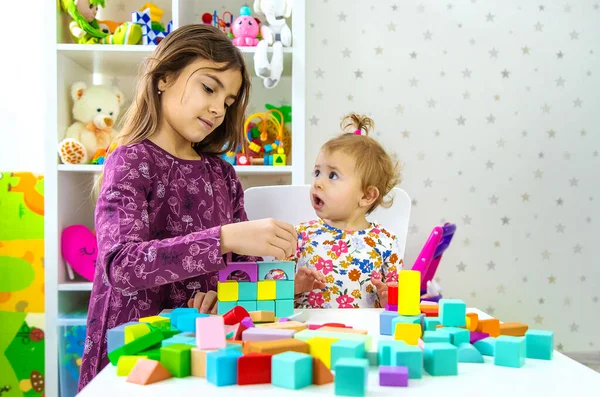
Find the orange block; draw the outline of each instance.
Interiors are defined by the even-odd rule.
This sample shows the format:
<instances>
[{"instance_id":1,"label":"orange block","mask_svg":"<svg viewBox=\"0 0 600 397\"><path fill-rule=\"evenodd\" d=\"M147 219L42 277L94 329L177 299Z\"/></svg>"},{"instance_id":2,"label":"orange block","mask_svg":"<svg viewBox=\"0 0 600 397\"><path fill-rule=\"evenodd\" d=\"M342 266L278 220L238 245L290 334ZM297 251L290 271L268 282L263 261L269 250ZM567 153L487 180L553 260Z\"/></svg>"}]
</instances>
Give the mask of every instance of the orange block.
<instances>
[{"instance_id":1,"label":"orange block","mask_svg":"<svg viewBox=\"0 0 600 397\"><path fill-rule=\"evenodd\" d=\"M285 322L263 323L259 323L254 326L261 328L289 329L294 329L297 333L308 328L306 324L296 321L287 321Z\"/></svg>"},{"instance_id":2,"label":"orange block","mask_svg":"<svg viewBox=\"0 0 600 397\"><path fill-rule=\"evenodd\" d=\"M251 311L253 312L249 312L249 314L251 318L254 323L271 323L275 321L275 319L274 312L268 311Z\"/></svg>"},{"instance_id":3,"label":"orange block","mask_svg":"<svg viewBox=\"0 0 600 397\"><path fill-rule=\"evenodd\" d=\"M426 317L438 317L439 313L439 309L438 305L421 305L420 307L421 313L425 314Z\"/></svg>"},{"instance_id":4,"label":"orange block","mask_svg":"<svg viewBox=\"0 0 600 397\"><path fill-rule=\"evenodd\" d=\"M528 329L528 325L516 322L508 322L500 324L500 335L515 336L524 336Z\"/></svg>"},{"instance_id":5,"label":"orange block","mask_svg":"<svg viewBox=\"0 0 600 397\"><path fill-rule=\"evenodd\" d=\"M469 320L470 318L470 323L468 327L469 331L475 331L477 328L479 320L478 318L478 314L476 313L467 313L466 315Z\"/></svg>"},{"instance_id":6,"label":"orange block","mask_svg":"<svg viewBox=\"0 0 600 397\"><path fill-rule=\"evenodd\" d=\"M263 353L275 355L276 354L288 351L292 351L309 354L309 346L307 342L297 339L293 339L285 339L254 342L246 342L243 346L242 351L244 355L254 352L259 353Z\"/></svg>"},{"instance_id":7,"label":"orange block","mask_svg":"<svg viewBox=\"0 0 600 397\"><path fill-rule=\"evenodd\" d=\"M126 380L128 382L141 385L147 385L171 378L171 375L165 367L159 362L155 360L140 358L135 365L129 374Z\"/></svg>"},{"instance_id":8,"label":"orange block","mask_svg":"<svg viewBox=\"0 0 600 397\"><path fill-rule=\"evenodd\" d=\"M477 332L481 332L489 334L490 337L498 337L500 334L500 324L499 319L492 318L492 319L479 320L476 329Z\"/></svg>"},{"instance_id":9,"label":"orange block","mask_svg":"<svg viewBox=\"0 0 600 397\"><path fill-rule=\"evenodd\" d=\"M322 385L332 383L334 379L333 375L323 362L317 357L313 357L313 384L318 385Z\"/></svg>"}]
</instances>

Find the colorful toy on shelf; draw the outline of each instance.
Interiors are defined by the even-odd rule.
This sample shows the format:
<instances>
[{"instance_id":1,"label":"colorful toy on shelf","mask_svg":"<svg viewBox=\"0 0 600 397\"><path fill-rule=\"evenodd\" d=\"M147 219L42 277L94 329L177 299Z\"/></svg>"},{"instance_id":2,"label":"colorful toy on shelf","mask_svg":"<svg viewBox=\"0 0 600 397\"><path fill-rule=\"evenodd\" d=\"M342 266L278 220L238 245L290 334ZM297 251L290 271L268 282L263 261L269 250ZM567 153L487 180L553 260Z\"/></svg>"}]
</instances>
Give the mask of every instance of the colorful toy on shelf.
<instances>
[{"instance_id":1,"label":"colorful toy on shelf","mask_svg":"<svg viewBox=\"0 0 600 397\"><path fill-rule=\"evenodd\" d=\"M115 142L111 143L110 148L106 148L98 149L92 158L90 162L90 164L99 165L103 165L106 159L107 153L109 153L113 151L116 147L116 143Z\"/></svg>"},{"instance_id":2,"label":"colorful toy on shelf","mask_svg":"<svg viewBox=\"0 0 600 397\"><path fill-rule=\"evenodd\" d=\"M259 27L257 22L251 15L251 10L247 5L240 8L240 16L235 19L231 27L231 31L234 37L233 40L233 44L237 46L256 46L259 41L257 38L259 31Z\"/></svg>"},{"instance_id":3,"label":"colorful toy on shelf","mask_svg":"<svg viewBox=\"0 0 600 397\"><path fill-rule=\"evenodd\" d=\"M163 15L163 11L155 5L151 3L147 3L140 10L132 13L132 22L141 26L142 40L142 45L156 45L172 31L172 20L168 23L166 29L160 22Z\"/></svg>"},{"instance_id":4,"label":"colorful toy on shelf","mask_svg":"<svg viewBox=\"0 0 600 397\"><path fill-rule=\"evenodd\" d=\"M95 270L95 264L98 252L96 237L85 225L72 225L63 230L61 238L61 249L63 258L68 265L78 274L88 280L93 281Z\"/></svg>"}]
</instances>

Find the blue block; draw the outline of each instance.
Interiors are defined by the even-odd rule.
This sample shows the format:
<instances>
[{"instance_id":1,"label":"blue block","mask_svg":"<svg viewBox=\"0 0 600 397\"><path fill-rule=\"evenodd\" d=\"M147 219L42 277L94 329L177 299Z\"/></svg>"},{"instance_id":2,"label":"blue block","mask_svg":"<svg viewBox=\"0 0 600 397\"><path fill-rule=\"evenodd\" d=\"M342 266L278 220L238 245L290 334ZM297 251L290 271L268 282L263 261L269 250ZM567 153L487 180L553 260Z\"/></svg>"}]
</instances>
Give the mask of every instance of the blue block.
<instances>
[{"instance_id":1,"label":"blue block","mask_svg":"<svg viewBox=\"0 0 600 397\"><path fill-rule=\"evenodd\" d=\"M389 335L389 336L393 335L392 320L399 316L397 312L389 311L382 311L380 314L380 334L383 335Z\"/></svg>"},{"instance_id":2,"label":"blue block","mask_svg":"<svg viewBox=\"0 0 600 397\"><path fill-rule=\"evenodd\" d=\"M258 310L257 309L257 301L255 300L253 301L239 301L237 302L239 306L240 306L247 310L249 312Z\"/></svg>"},{"instance_id":3,"label":"blue block","mask_svg":"<svg viewBox=\"0 0 600 397\"><path fill-rule=\"evenodd\" d=\"M366 358L365 345L363 341L353 340L338 340L331 345L331 368L333 368L338 360L344 358Z\"/></svg>"},{"instance_id":4,"label":"blue block","mask_svg":"<svg viewBox=\"0 0 600 397\"><path fill-rule=\"evenodd\" d=\"M178 329L179 329L178 324L178 320L179 316L199 313L198 309L192 308L175 308L170 314L171 325Z\"/></svg>"},{"instance_id":5,"label":"blue block","mask_svg":"<svg viewBox=\"0 0 600 397\"><path fill-rule=\"evenodd\" d=\"M303 353L289 351L283 353L272 355L272 362L271 383L275 386L295 390L311 385L313 381L312 372L312 366L313 360L311 355Z\"/></svg>"},{"instance_id":6,"label":"blue block","mask_svg":"<svg viewBox=\"0 0 600 397\"><path fill-rule=\"evenodd\" d=\"M429 343L424 345L424 368L431 376L454 376L458 375L458 351L457 347L449 343Z\"/></svg>"},{"instance_id":7,"label":"blue block","mask_svg":"<svg viewBox=\"0 0 600 397\"><path fill-rule=\"evenodd\" d=\"M294 300L294 280L276 280L276 299L278 300L282 299L283 300Z\"/></svg>"},{"instance_id":8,"label":"blue block","mask_svg":"<svg viewBox=\"0 0 600 397\"><path fill-rule=\"evenodd\" d=\"M426 331L436 331L437 329L437 325L441 324L439 317L426 317L423 322L424 324L423 329Z\"/></svg>"},{"instance_id":9,"label":"blue block","mask_svg":"<svg viewBox=\"0 0 600 397\"><path fill-rule=\"evenodd\" d=\"M335 372L334 382L335 384L335 395L340 396L365 396L367 388L368 380L369 363L367 359L353 358L343 358L338 360L334 368Z\"/></svg>"},{"instance_id":10,"label":"blue block","mask_svg":"<svg viewBox=\"0 0 600 397\"><path fill-rule=\"evenodd\" d=\"M494 356L495 348L495 343L497 338L492 337L488 337L474 343L473 346L483 355L490 356Z\"/></svg>"},{"instance_id":11,"label":"blue block","mask_svg":"<svg viewBox=\"0 0 600 397\"><path fill-rule=\"evenodd\" d=\"M283 299L279 300L275 300L275 315L277 318L281 318L288 317L294 314L294 300L292 299Z\"/></svg>"},{"instance_id":12,"label":"blue block","mask_svg":"<svg viewBox=\"0 0 600 397\"><path fill-rule=\"evenodd\" d=\"M418 379L422 378L423 358L423 351L420 347L406 344L394 346L392 353L392 366L404 366L408 367L409 373L409 379Z\"/></svg>"},{"instance_id":13,"label":"blue block","mask_svg":"<svg viewBox=\"0 0 600 397\"><path fill-rule=\"evenodd\" d=\"M466 326L466 305L463 301L456 299L440 299L439 304L439 311L438 315L441 320L442 325L445 327L462 327Z\"/></svg>"},{"instance_id":14,"label":"blue block","mask_svg":"<svg viewBox=\"0 0 600 397\"><path fill-rule=\"evenodd\" d=\"M258 262L258 281L272 279L267 277L270 276L270 272L274 270L282 270L287 277L283 279L290 280L295 280L295 263L292 261L282 261L280 262Z\"/></svg>"},{"instance_id":15,"label":"blue block","mask_svg":"<svg viewBox=\"0 0 600 397\"><path fill-rule=\"evenodd\" d=\"M450 341L453 345L458 346L463 343L470 343L470 332L468 329L462 328L448 327L438 328L436 332L441 332L449 334L451 339Z\"/></svg>"},{"instance_id":16,"label":"blue block","mask_svg":"<svg viewBox=\"0 0 600 397\"><path fill-rule=\"evenodd\" d=\"M237 361L240 356L242 356L241 352L233 349L224 349L214 352L209 352L206 356L206 377L208 382L218 386L237 385Z\"/></svg>"},{"instance_id":17,"label":"blue block","mask_svg":"<svg viewBox=\"0 0 600 397\"><path fill-rule=\"evenodd\" d=\"M447 332L429 331L425 331L422 338L423 342L428 343L441 343L439 342L451 343L451 334Z\"/></svg>"},{"instance_id":18,"label":"blue block","mask_svg":"<svg viewBox=\"0 0 600 397\"><path fill-rule=\"evenodd\" d=\"M208 317L210 314L192 313L194 314L187 314L181 315L177 317L177 322L178 326L176 327L182 332L196 333L196 319L202 317Z\"/></svg>"},{"instance_id":19,"label":"blue block","mask_svg":"<svg viewBox=\"0 0 600 397\"><path fill-rule=\"evenodd\" d=\"M237 301L231 302L226 302L218 301L218 315L222 315L228 312L235 307L239 305Z\"/></svg>"},{"instance_id":20,"label":"blue block","mask_svg":"<svg viewBox=\"0 0 600 397\"><path fill-rule=\"evenodd\" d=\"M482 355L474 346L469 343L462 343L458 348L458 361L466 363L485 363Z\"/></svg>"},{"instance_id":21,"label":"blue block","mask_svg":"<svg viewBox=\"0 0 600 397\"><path fill-rule=\"evenodd\" d=\"M238 301L257 301L257 290L258 284L255 282L238 282Z\"/></svg>"},{"instance_id":22,"label":"blue block","mask_svg":"<svg viewBox=\"0 0 600 397\"><path fill-rule=\"evenodd\" d=\"M519 368L525 364L526 354L526 342L525 337L518 337L502 335L496 338L495 346L494 365L501 366Z\"/></svg>"},{"instance_id":23,"label":"blue block","mask_svg":"<svg viewBox=\"0 0 600 397\"><path fill-rule=\"evenodd\" d=\"M275 312L275 301L271 300L267 300L265 301L257 301L257 311L266 311Z\"/></svg>"},{"instance_id":24,"label":"blue block","mask_svg":"<svg viewBox=\"0 0 600 397\"><path fill-rule=\"evenodd\" d=\"M141 324L138 322L129 322L120 325L116 327L112 328L107 331L107 352L109 353L118 348L124 345L124 330L126 326Z\"/></svg>"},{"instance_id":25,"label":"blue block","mask_svg":"<svg viewBox=\"0 0 600 397\"><path fill-rule=\"evenodd\" d=\"M529 330L525 332L526 346L526 357L534 359L551 360L553 356L554 344L553 332L544 330Z\"/></svg>"},{"instance_id":26,"label":"blue block","mask_svg":"<svg viewBox=\"0 0 600 397\"><path fill-rule=\"evenodd\" d=\"M408 345L403 341L399 340L380 340L377 342L378 364L380 365L391 366L392 360L392 356L397 345L398 346L404 346Z\"/></svg>"}]
</instances>

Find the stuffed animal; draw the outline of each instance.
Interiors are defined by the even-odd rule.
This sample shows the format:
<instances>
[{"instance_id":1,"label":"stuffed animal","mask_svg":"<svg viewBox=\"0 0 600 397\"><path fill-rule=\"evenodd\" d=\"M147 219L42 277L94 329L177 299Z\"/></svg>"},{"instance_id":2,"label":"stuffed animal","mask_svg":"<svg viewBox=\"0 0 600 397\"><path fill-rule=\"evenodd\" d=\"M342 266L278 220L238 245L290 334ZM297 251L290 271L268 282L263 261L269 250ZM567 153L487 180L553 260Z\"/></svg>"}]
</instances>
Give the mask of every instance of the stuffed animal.
<instances>
[{"instance_id":1,"label":"stuffed animal","mask_svg":"<svg viewBox=\"0 0 600 397\"><path fill-rule=\"evenodd\" d=\"M262 78L265 88L274 88L279 82L283 69L283 46L287 47L291 46L292 34L290 29L286 22L286 18L291 17L292 7L292 0L254 0L254 12L265 14L266 22L262 24L261 29L262 40L258 43L254 57L255 71L257 75ZM273 52L271 62L268 59L267 53L269 44L273 46Z\"/></svg>"},{"instance_id":2,"label":"stuffed animal","mask_svg":"<svg viewBox=\"0 0 600 397\"><path fill-rule=\"evenodd\" d=\"M257 38L259 31L259 25L255 18L251 16L251 12L249 6L243 6L240 10L240 15L233 22L231 29L234 36L233 44L237 46L255 46L260 42Z\"/></svg>"},{"instance_id":3,"label":"stuffed animal","mask_svg":"<svg viewBox=\"0 0 600 397\"><path fill-rule=\"evenodd\" d=\"M64 164L74 164L87 163L91 160L98 150L108 148L117 133L113 127L120 113L120 108L123 102L123 95L118 88L105 85L93 85L89 87L83 82L76 82L71 89L71 93L74 103L72 112L75 122L66 130L65 137L59 144L59 155Z\"/></svg>"}]
</instances>

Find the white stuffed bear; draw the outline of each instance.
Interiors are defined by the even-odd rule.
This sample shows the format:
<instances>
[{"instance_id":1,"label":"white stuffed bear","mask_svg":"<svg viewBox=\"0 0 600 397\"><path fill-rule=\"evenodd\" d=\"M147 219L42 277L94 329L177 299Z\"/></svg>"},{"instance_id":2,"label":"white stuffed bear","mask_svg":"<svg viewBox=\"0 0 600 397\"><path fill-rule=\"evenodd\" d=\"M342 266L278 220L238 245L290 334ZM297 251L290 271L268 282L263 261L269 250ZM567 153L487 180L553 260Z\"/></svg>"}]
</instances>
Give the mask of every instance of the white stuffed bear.
<instances>
[{"instance_id":1,"label":"white stuffed bear","mask_svg":"<svg viewBox=\"0 0 600 397\"><path fill-rule=\"evenodd\" d=\"M83 82L75 82L71 89L71 95L74 102L72 112L75 122L67 128L64 139L59 144L59 154L62 162L66 164L75 164L88 163L99 149L106 149L117 134L113 127L120 113L120 108L123 102L123 94L118 88L106 85L93 85L89 87Z\"/></svg>"}]
</instances>

